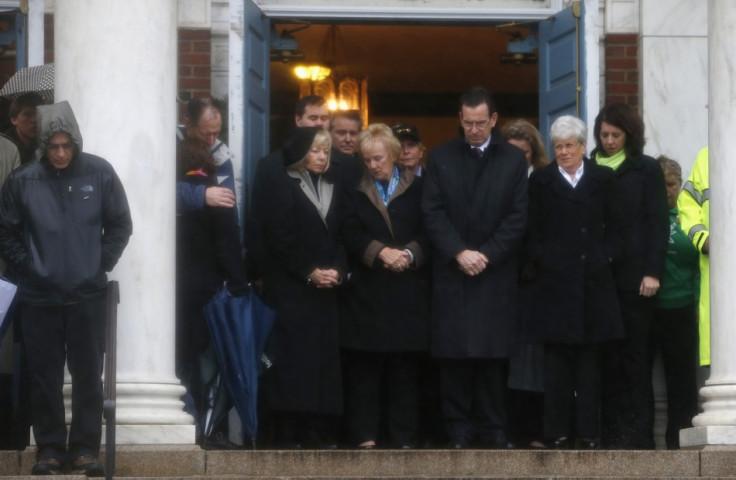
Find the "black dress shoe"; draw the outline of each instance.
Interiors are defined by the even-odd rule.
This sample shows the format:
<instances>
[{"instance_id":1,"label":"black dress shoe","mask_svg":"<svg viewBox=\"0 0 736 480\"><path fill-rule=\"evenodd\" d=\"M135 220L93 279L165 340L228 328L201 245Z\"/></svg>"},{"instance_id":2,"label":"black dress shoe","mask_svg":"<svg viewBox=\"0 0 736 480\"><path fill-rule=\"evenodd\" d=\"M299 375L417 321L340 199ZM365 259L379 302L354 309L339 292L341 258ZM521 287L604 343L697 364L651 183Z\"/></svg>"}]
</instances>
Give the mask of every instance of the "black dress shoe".
<instances>
[{"instance_id":1,"label":"black dress shoe","mask_svg":"<svg viewBox=\"0 0 736 480\"><path fill-rule=\"evenodd\" d=\"M62 463L58 460L54 458L41 458L34 466L31 471L31 475L60 475L62 468Z\"/></svg>"},{"instance_id":2,"label":"black dress shoe","mask_svg":"<svg viewBox=\"0 0 736 480\"><path fill-rule=\"evenodd\" d=\"M463 449L467 449L468 447L468 443L466 440L462 439L457 439L450 442L449 447L452 449L458 450Z\"/></svg>"},{"instance_id":3,"label":"black dress shoe","mask_svg":"<svg viewBox=\"0 0 736 480\"><path fill-rule=\"evenodd\" d=\"M559 437L552 442L551 448L557 450L566 450L571 449L572 445L571 439L568 437Z\"/></svg>"},{"instance_id":4,"label":"black dress shoe","mask_svg":"<svg viewBox=\"0 0 736 480\"><path fill-rule=\"evenodd\" d=\"M580 449L583 450L596 450L600 449L600 445L597 439L581 439L580 442Z\"/></svg>"},{"instance_id":5,"label":"black dress shoe","mask_svg":"<svg viewBox=\"0 0 736 480\"><path fill-rule=\"evenodd\" d=\"M361 450L372 450L376 448L376 445L374 444L370 444L366 445L359 445L357 448Z\"/></svg>"},{"instance_id":6,"label":"black dress shoe","mask_svg":"<svg viewBox=\"0 0 736 480\"><path fill-rule=\"evenodd\" d=\"M70 469L71 473L86 475L88 477L103 477L105 476L103 468L98 461L97 457L89 455L79 455L74 461Z\"/></svg>"}]
</instances>

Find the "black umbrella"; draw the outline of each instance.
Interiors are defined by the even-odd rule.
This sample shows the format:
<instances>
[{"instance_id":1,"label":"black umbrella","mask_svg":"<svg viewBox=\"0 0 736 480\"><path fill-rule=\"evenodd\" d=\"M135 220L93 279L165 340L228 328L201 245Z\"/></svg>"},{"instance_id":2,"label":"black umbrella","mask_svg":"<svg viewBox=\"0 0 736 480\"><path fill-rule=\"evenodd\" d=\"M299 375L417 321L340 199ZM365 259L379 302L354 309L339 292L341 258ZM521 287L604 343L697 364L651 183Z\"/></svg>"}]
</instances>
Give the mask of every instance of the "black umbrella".
<instances>
[{"instance_id":1,"label":"black umbrella","mask_svg":"<svg viewBox=\"0 0 736 480\"><path fill-rule=\"evenodd\" d=\"M233 403L241 418L244 443L248 438L254 448L258 428L257 415L258 375L261 356L275 319L275 312L265 305L251 289L244 296L233 296L223 287L204 308L205 315L210 331L221 372Z\"/></svg>"},{"instance_id":2,"label":"black umbrella","mask_svg":"<svg viewBox=\"0 0 736 480\"><path fill-rule=\"evenodd\" d=\"M38 93L43 99L45 103L53 103L54 99L54 63L31 67L26 67L19 70L10 78L0 91L0 96L12 99L26 93Z\"/></svg>"}]
</instances>

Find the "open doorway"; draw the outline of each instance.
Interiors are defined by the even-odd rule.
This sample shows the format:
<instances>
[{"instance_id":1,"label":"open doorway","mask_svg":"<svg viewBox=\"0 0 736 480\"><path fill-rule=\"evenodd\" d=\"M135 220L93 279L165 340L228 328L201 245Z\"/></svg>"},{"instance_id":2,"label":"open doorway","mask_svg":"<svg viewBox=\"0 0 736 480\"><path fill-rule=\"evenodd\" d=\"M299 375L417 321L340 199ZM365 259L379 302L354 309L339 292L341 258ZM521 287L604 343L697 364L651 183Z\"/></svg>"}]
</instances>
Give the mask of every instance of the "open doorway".
<instances>
[{"instance_id":1,"label":"open doorway","mask_svg":"<svg viewBox=\"0 0 736 480\"><path fill-rule=\"evenodd\" d=\"M270 93L271 146L277 148L284 132L293 126L293 107L299 97L300 83L292 71L296 63L323 61L326 54L338 75L348 75L367 80L369 121L391 124L402 122L416 125L426 146L431 148L453 136L457 128L457 103L460 93L470 87L478 85L488 88L494 95L499 106L499 125L512 118L524 118L536 125L538 121L539 69L536 60L510 62L506 59L509 41L523 39L534 35L536 23L498 27L502 24L468 25L451 25L373 24L367 25L339 24L339 37L333 46L337 52L325 52L323 48L330 24L313 23L299 30L300 23L275 23L274 27L279 34L287 33L297 40L299 51L305 55L302 60L286 62L272 61L270 68Z\"/></svg>"}]
</instances>

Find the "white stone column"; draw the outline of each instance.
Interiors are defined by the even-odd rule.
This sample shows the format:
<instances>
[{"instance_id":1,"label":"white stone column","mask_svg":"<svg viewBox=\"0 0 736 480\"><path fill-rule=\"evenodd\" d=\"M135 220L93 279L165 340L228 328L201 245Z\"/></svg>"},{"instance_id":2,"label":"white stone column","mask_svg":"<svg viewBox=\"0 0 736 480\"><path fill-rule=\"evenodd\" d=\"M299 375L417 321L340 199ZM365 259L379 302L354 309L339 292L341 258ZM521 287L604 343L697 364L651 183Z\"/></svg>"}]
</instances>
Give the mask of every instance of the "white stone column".
<instances>
[{"instance_id":1,"label":"white stone column","mask_svg":"<svg viewBox=\"0 0 736 480\"><path fill-rule=\"evenodd\" d=\"M731 3L718 0L708 0L709 120L709 185L711 194L710 213L710 246L711 256L710 267L711 375L700 392L704 399L703 412L693 419L695 428L684 430L681 434L682 443L687 446L736 445L736 334L736 297L733 293L733 280L736 269L736 255L732 240L736 236L736 146L733 142L733 127L736 121L736 51L732 48L736 41L736 11Z\"/></svg>"},{"instance_id":2,"label":"white stone column","mask_svg":"<svg viewBox=\"0 0 736 480\"><path fill-rule=\"evenodd\" d=\"M195 434L192 418L184 412L180 397L184 391L174 373L175 211L175 144L177 53L177 0L55 0L54 47L56 78L55 101L69 100L79 122L85 151L99 155L111 162L124 184L132 212L133 235L127 248L110 277L120 282L121 303L118 310L117 401L117 442L123 444L194 444Z\"/></svg>"}]
</instances>

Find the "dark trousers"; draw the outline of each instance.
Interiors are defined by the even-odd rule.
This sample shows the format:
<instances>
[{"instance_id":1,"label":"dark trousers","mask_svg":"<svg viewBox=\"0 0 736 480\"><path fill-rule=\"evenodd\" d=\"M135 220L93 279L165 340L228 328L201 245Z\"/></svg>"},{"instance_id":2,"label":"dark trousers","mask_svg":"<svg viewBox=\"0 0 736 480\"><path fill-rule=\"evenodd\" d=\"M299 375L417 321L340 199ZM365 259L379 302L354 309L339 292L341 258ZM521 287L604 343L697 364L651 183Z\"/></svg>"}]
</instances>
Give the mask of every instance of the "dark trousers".
<instances>
[{"instance_id":1,"label":"dark trousers","mask_svg":"<svg viewBox=\"0 0 736 480\"><path fill-rule=\"evenodd\" d=\"M545 344L544 432L547 438L555 439L563 437L571 438L573 431L582 439L590 440L599 438L600 371L599 348L597 344L570 345L565 344Z\"/></svg>"},{"instance_id":2,"label":"dark trousers","mask_svg":"<svg viewBox=\"0 0 736 480\"><path fill-rule=\"evenodd\" d=\"M73 459L80 455L98 456L100 446L103 403L102 381L105 329L105 296L95 299L63 306L21 306L21 322L30 383L32 420L34 437L38 446L37 459L51 457L61 461L65 460L67 434L62 390L64 382L64 366L66 360L72 381L72 417L69 435L69 458Z\"/></svg>"},{"instance_id":3,"label":"dark trousers","mask_svg":"<svg viewBox=\"0 0 736 480\"><path fill-rule=\"evenodd\" d=\"M507 371L507 361L500 359L440 359L441 400L445 427L451 443L470 444L476 436L481 446L503 446L506 442L507 421L505 404Z\"/></svg>"},{"instance_id":4,"label":"dark trousers","mask_svg":"<svg viewBox=\"0 0 736 480\"><path fill-rule=\"evenodd\" d=\"M388 430L390 442L393 447L416 446L419 415L419 366L420 354L411 352L371 352L352 350L346 350L347 368L347 420L350 440L357 445L367 441L377 441L381 422L382 388L385 384L386 389Z\"/></svg>"},{"instance_id":5,"label":"dark trousers","mask_svg":"<svg viewBox=\"0 0 736 480\"><path fill-rule=\"evenodd\" d=\"M651 331L654 313L654 299L641 296L636 292L619 292L622 318L626 334L626 339L607 343L602 353L602 447L613 449L654 449L653 428L654 410L651 365Z\"/></svg>"},{"instance_id":6,"label":"dark trousers","mask_svg":"<svg viewBox=\"0 0 736 480\"><path fill-rule=\"evenodd\" d=\"M692 419L698 412L697 371L697 361L698 331L696 315L697 308L693 303L684 307L672 309L657 309L655 313L654 332L654 342L661 352L664 368L667 393L667 425L665 437L667 449L679 449L679 430L692 427Z\"/></svg>"}]
</instances>

